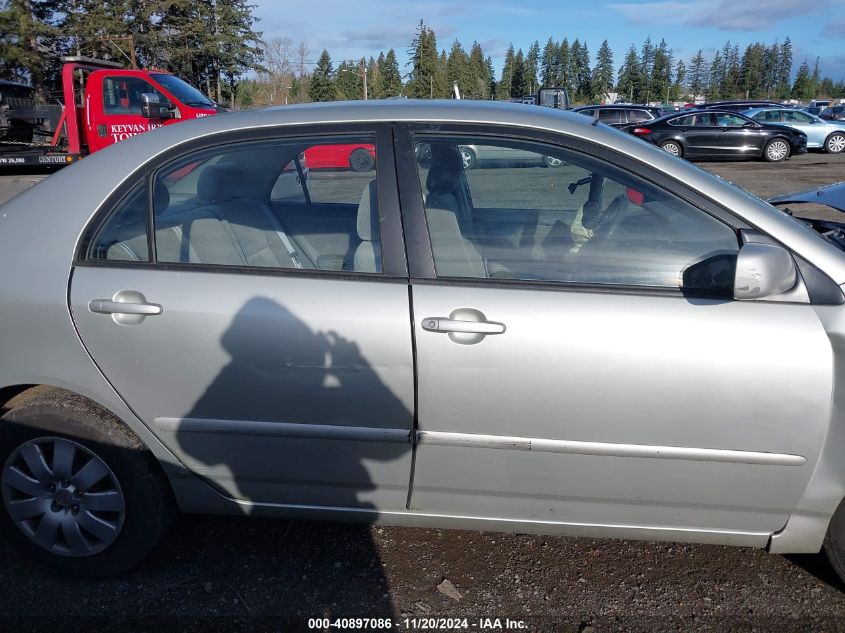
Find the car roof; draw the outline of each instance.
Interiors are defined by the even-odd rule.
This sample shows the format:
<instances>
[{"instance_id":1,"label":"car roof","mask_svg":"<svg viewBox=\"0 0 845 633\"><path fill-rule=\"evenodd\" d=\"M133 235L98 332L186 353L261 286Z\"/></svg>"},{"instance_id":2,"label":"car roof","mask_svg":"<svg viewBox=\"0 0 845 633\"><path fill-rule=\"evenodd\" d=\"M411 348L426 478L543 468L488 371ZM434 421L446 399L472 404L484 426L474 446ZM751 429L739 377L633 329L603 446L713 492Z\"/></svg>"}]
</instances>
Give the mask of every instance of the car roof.
<instances>
[{"instance_id":1,"label":"car roof","mask_svg":"<svg viewBox=\"0 0 845 633\"><path fill-rule=\"evenodd\" d=\"M596 108L605 109L651 109L656 110L660 109L659 107L640 104L595 104L591 105L585 105L572 108L573 111L577 111L587 109L598 109Z\"/></svg>"}]
</instances>

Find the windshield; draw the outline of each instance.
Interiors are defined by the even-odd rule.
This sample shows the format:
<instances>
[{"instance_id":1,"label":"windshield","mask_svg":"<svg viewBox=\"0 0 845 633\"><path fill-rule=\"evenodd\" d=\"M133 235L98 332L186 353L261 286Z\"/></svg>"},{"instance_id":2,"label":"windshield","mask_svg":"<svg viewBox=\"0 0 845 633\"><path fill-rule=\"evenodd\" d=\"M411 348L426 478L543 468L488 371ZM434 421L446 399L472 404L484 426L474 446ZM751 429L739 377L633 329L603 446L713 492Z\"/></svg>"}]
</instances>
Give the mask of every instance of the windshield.
<instances>
[{"instance_id":1,"label":"windshield","mask_svg":"<svg viewBox=\"0 0 845 633\"><path fill-rule=\"evenodd\" d=\"M165 88L178 100L186 105L212 108L216 107L213 101L193 86L179 78L169 74L150 74L150 76Z\"/></svg>"}]
</instances>

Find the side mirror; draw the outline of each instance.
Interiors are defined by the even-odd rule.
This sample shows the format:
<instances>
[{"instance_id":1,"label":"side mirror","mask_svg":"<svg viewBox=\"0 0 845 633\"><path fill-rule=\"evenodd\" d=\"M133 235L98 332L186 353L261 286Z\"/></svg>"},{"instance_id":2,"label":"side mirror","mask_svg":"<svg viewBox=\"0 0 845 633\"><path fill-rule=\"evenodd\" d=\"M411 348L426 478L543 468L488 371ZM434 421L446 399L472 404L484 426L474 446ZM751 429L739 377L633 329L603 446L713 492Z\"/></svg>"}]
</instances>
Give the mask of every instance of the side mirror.
<instances>
[{"instance_id":1,"label":"side mirror","mask_svg":"<svg viewBox=\"0 0 845 633\"><path fill-rule=\"evenodd\" d=\"M141 93L141 113L144 118L151 119L165 119L174 118L174 113L172 112L173 104L161 101L159 95L155 93Z\"/></svg>"},{"instance_id":2,"label":"side mirror","mask_svg":"<svg viewBox=\"0 0 845 633\"><path fill-rule=\"evenodd\" d=\"M790 253L782 247L773 245L753 243L747 243L741 248L737 257L734 284L734 298L740 300L753 300L782 294L792 289L798 280L796 265Z\"/></svg>"},{"instance_id":3,"label":"side mirror","mask_svg":"<svg viewBox=\"0 0 845 633\"><path fill-rule=\"evenodd\" d=\"M744 123L742 127L745 128L756 128L757 126L757 124L751 121L748 121Z\"/></svg>"}]
</instances>

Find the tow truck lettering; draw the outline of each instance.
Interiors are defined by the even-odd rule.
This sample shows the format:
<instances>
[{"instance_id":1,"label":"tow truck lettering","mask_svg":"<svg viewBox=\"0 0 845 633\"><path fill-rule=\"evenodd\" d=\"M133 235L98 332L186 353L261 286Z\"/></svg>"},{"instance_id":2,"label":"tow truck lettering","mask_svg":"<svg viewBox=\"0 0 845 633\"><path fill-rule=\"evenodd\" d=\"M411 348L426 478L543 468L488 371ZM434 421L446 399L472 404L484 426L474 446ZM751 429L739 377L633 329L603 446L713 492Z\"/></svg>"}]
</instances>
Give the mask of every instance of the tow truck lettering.
<instances>
[{"instance_id":1,"label":"tow truck lettering","mask_svg":"<svg viewBox=\"0 0 845 633\"><path fill-rule=\"evenodd\" d=\"M0 157L0 164L25 164L25 158L16 158Z\"/></svg>"},{"instance_id":2,"label":"tow truck lettering","mask_svg":"<svg viewBox=\"0 0 845 633\"><path fill-rule=\"evenodd\" d=\"M111 124L109 128L109 133L115 142L143 133L162 126L162 124L158 123L141 124L139 123L130 123L128 124Z\"/></svg>"}]
</instances>

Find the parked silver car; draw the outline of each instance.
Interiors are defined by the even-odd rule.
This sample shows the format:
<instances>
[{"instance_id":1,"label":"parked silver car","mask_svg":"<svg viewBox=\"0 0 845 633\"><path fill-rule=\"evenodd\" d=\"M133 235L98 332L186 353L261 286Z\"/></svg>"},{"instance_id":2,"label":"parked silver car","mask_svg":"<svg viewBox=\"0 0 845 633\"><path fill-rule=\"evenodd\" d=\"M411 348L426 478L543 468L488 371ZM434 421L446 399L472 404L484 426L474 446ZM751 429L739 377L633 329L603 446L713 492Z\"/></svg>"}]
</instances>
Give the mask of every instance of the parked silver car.
<instances>
[{"instance_id":1,"label":"parked silver car","mask_svg":"<svg viewBox=\"0 0 845 633\"><path fill-rule=\"evenodd\" d=\"M744 111L743 115L763 123L771 123L787 125L797 129L807 135L807 149L822 149L828 153L839 153L845 150L845 121L826 121L807 112L791 108L755 108Z\"/></svg>"},{"instance_id":2,"label":"parked silver car","mask_svg":"<svg viewBox=\"0 0 845 633\"><path fill-rule=\"evenodd\" d=\"M840 574L844 571L845 423L845 253L807 226L738 188L660 150L577 114L513 104L404 101L289 107L200 119L133 137L65 169L0 207L0 266L4 280L0 306L0 530L20 548L55 571L88 576L115 573L138 562L161 538L174 511L372 521L392 524L730 544L787 552L827 551ZM272 194L310 146L362 142L376 145L376 174L341 171L299 177L300 193ZM562 161L558 169L463 169L459 148L472 145L515 150ZM430 160L418 161L420 146L429 147Z\"/></svg>"}]
</instances>

